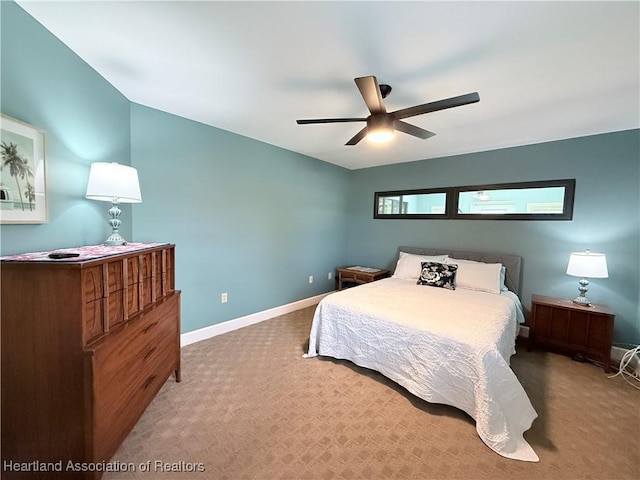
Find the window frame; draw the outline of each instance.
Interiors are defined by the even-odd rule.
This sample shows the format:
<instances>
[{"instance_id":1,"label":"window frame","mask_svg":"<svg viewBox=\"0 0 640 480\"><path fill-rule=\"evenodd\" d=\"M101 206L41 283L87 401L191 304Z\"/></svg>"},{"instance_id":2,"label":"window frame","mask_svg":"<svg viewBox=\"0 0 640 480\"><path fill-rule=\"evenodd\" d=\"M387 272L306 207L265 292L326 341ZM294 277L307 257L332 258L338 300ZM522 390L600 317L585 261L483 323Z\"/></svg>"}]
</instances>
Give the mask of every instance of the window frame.
<instances>
[{"instance_id":1,"label":"window frame","mask_svg":"<svg viewBox=\"0 0 640 480\"><path fill-rule=\"evenodd\" d=\"M448 218L450 209L450 189L444 188L430 188L428 189L398 190L394 191L375 192L374 197L374 219L444 219ZM382 214L378 212L379 201L380 197L400 197L401 205L403 201L402 197L406 195L421 195L424 194L445 194L445 209L444 213L436 214L432 213L396 214Z\"/></svg>"},{"instance_id":2,"label":"window frame","mask_svg":"<svg viewBox=\"0 0 640 480\"><path fill-rule=\"evenodd\" d=\"M474 185L439 188L415 189L374 192L374 219L418 219L493 220L538 220L569 221L573 219L573 214L575 195L575 179L562 179L558 180L549 180L492 184ZM545 188L549 187L564 187L563 213L507 213L493 214L471 213L459 213L460 193L472 191L512 190L520 189ZM419 195L422 194L445 194L445 212L438 214L431 213L409 214L384 214L378 213L378 205L381 197L399 197L401 204L405 195Z\"/></svg>"},{"instance_id":3,"label":"window frame","mask_svg":"<svg viewBox=\"0 0 640 480\"><path fill-rule=\"evenodd\" d=\"M451 219L476 220L560 220L568 221L573 219L573 211L575 192L575 179L563 179L561 180L554 180L478 185L458 187L453 187L452 192L453 200L455 205L451 212ZM564 194L563 209L562 213L510 213L492 214L470 213L459 213L459 207L460 193L472 191L481 191L490 192L494 190L510 190L544 188L550 187L564 187Z\"/></svg>"}]
</instances>

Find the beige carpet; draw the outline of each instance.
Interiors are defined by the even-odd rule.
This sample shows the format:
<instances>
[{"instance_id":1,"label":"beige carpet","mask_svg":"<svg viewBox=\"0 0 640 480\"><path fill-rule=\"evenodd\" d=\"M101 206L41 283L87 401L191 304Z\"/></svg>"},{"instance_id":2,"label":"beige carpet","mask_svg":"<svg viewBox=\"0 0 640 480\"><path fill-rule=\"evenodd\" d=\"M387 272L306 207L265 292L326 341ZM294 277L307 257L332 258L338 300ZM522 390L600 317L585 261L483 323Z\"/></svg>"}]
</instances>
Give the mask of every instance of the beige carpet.
<instances>
[{"instance_id":1,"label":"beige carpet","mask_svg":"<svg viewBox=\"0 0 640 480\"><path fill-rule=\"evenodd\" d=\"M540 457L539 464L504 459L485 446L477 435L472 418L452 407L430 404L415 397L382 376L347 362L327 359L303 359L314 308L308 308L188 346L182 352L182 382L178 385L171 377L117 453L112 462L132 463L133 471L105 474L104 479L383 479L635 479L640 477L640 393L618 377L609 380L601 368L552 353L530 352L521 346L511 364L540 416L525 436Z\"/></svg>"}]
</instances>

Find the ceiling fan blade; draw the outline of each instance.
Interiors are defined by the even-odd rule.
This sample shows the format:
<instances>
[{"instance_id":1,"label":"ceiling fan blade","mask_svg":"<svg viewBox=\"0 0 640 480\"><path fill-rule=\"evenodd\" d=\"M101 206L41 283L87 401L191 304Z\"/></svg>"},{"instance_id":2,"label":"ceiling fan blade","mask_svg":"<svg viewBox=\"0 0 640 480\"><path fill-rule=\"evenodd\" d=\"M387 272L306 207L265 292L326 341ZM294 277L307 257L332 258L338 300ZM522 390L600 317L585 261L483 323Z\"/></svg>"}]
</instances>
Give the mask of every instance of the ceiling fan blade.
<instances>
[{"instance_id":1,"label":"ceiling fan blade","mask_svg":"<svg viewBox=\"0 0 640 480\"><path fill-rule=\"evenodd\" d=\"M386 113L386 111L379 86L375 76L369 76L367 77L359 77L354 79L355 82L371 114Z\"/></svg>"},{"instance_id":2,"label":"ceiling fan blade","mask_svg":"<svg viewBox=\"0 0 640 480\"><path fill-rule=\"evenodd\" d=\"M353 122L366 121L366 118L335 118L331 119L308 119L296 120L297 124L301 125L304 124L310 124L333 123L338 123Z\"/></svg>"},{"instance_id":3,"label":"ceiling fan blade","mask_svg":"<svg viewBox=\"0 0 640 480\"><path fill-rule=\"evenodd\" d=\"M422 139L426 139L431 137L435 135L435 133L426 130L399 120L395 121L395 129L397 130Z\"/></svg>"},{"instance_id":4,"label":"ceiling fan blade","mask_svg":"<svg viewBox=\"0 0 640 480\"><path fill-rule=\"evenodd\" d=\"M348 146L352 146L355 145L362 140L366 136L367 132L367 127L365 127L361 130L352 138L344 145Z\"/></svg>"},{"instance_id":5,"label":"ceiling fan blade","mask_svg":"<svg viewBox=\"0 0 640 480\"><path fill-rule=\"evenodd\" d=\"M478 92L468 94L459 96L432 102L416 106L398 110L392 113L398 120L427 113L478 102L480 100Z\"/></svg>"}]
</instances>

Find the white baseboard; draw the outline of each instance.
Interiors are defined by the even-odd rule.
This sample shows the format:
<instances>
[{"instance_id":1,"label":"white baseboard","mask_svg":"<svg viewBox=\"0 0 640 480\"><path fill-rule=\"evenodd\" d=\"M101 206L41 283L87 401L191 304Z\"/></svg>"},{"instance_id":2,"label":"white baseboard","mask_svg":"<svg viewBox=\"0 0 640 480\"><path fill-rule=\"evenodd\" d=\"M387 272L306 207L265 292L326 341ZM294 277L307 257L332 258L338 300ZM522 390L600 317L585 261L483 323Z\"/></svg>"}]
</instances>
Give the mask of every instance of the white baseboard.
<instances>
[{"instance_id":1,"label":"white baseboard","mask_svg":"<svg viewBox=\"0 0 640 480\"><path fill-rule=\"evenodd\" d=\"M257 323L316 304L324 297L332 292L325 293L273 308L234 319L186 333L181 335L181 347L185 346L225 333Z\"/></svg>"},{"instance_id":2,"label":"white baseboard","mask_svg":"<svg viewBox=\"0 0 640 480\"><path fill-rule=\"evenodd\" d=\"M611 350L611 360L613 361L620 362L624 355L627 351L627 349L622 348L613 346Z\"/></svg>"},{"instance_id":3,"label":"white baseboard","mask_svg":"<svg viewBox=\"0 0 640 480\"><path fill-rule=\"evenodd\" d=\"M623 348L614 346L611 350L611 359L613 363L618 363L617 368L619 368L619 364L623 357L630 349ZM640 378L640 361L638 361L638 357L634 355L630 361L629 366L635 371L636 375Z\"/></svg>"},{"instance_id":4,"label":"white baseboard","mask_svg":"<svg viewBox=\"0 0 640 480\"><path fill-rule=\"evenodd\" d=\"M520 325L519 328L518 336L525 338L528 338L529 336L529 327L524 325Z\"/></svg>"}]
</instances>

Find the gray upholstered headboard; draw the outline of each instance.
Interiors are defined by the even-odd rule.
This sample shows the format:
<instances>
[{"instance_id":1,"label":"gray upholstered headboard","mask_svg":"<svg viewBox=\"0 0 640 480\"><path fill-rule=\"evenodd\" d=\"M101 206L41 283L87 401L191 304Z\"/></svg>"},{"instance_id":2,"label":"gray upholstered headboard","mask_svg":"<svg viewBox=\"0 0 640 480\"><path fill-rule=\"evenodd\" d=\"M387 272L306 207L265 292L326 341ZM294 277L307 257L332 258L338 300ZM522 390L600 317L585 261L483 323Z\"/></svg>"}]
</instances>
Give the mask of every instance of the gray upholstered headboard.
<instances>
[{"instance_id":1,"label":"gray upholstered headboard","mask_svg":"<svg viewBox=\"0 0 640 480\"><path fill-rule=\"evenodd\" d=\"M501 263L505 268L505 284L508 289L520 296L521 293L520 288L522 257L516 255L492 253L434 248L422 247L412 247L402 246L398 248L398 253L403 252L420 255L439 255L446 254L453 258L472 260L488 263Z\"/></svg>"}]
</instances>

